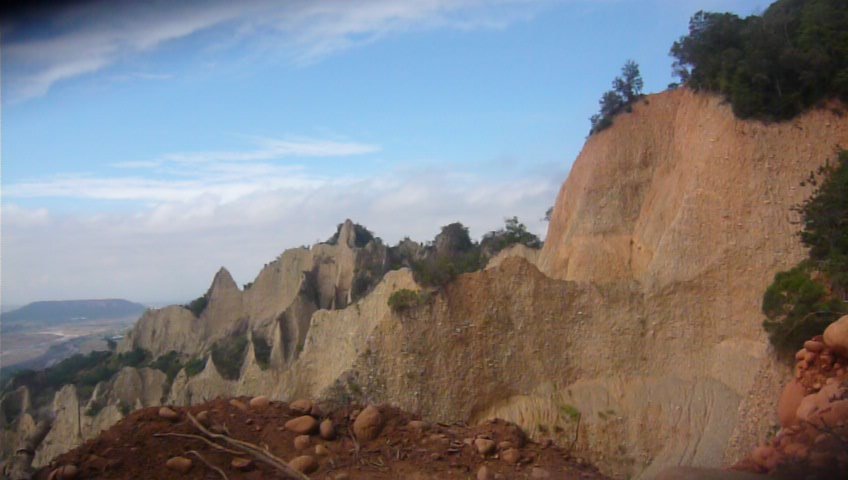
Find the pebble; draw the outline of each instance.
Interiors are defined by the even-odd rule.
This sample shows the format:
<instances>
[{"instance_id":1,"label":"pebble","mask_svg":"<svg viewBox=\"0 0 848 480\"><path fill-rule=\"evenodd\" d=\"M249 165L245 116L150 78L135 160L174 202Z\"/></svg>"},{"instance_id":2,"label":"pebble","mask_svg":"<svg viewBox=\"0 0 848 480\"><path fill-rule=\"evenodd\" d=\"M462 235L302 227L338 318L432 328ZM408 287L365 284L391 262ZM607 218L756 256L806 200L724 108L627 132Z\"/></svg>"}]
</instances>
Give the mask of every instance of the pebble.
<instances>
[{"instance_id":1,"label":"pebble","mask_svg":"<svg viewBox=\"0 0 848 480\"><path fill-rule=\"evenodd\" d=\"M320 424L319 429L321 438L325 440L333 440L336 434L334 425L332 420L328 419L324 419Z\"/></svg>"},{"instance_id":2,"label":"pebble","mask_svg":"<svg viewBox=\"0 0 848 480\"><path fill-rule=\"evenodd\" d=\"M285 423L285 428L288 430L298 434L310 434L314 432L318 426L317 420L313 417L308 415L304 415L290 420Z\"/></svg>"},{"instance_id":3,"label":"pebble","mask_svg":"<svg viewBox=\"0 0 848 480\"><path fill-rule=\"evenodd\" d=\"M353 425L353 431L356 437L360 441L367 441L375 439L379 434L383 424L383 419L379 410L372 405L368 405L356 418Z\"/></svg>"},{"instance_id":4,"label":"pebble","mask_svg":"<svg viewBox=\"0 0 848 480\"><path fill-rule=\"evenodd\" d=\"M264 395L260 395L252 398L249 403L250 407L258 409L266 408L271 403L268 397Z\"/></svg>"},{"instance_id":5,"label":"pebble","mask_svg":"<svg viewBox=\"0 0 848 480\"><path fill-rule=\"evenodd\" d=\"M326 456L330 454L330 452L328 448L322 444L319 444L315 446L315 454L318 456Z\"/></svg>"},{"instance_id":6,"label":"pebble","mask_svg":"<svg viewBox=\"0 0 848 480\"><path fill-rule=\"evenodd\" d=\"M483 455L487 455L492 453L495 451L496 445L494 441L489 439L482 438L478 438L474 440L474 444L478 452Z\"/></svg>"},{"instance_id":7,"label":"pebble","mask_svg":"<svg viewBox=\"0 0 848 480\"><path fill-rule=\"evenodd\" d=\"M169 420L173 421L179 419L180 417L179 413L172 409L168 407L161 407L158 413L160 417Z\"/></svg>"},{"instance_id":8,"label":"pebble","mask_svg":"<svg viewBox=\"0 0 848 480\"><path fill-rule=\"evenodd\" d=\"M209 417L209 413L207 410L203 410L196 415L196 419L200 422L205 424L208 421Z\"/></svg>"},{"instance_id":9,"label":"pebble","mask_svg":"<svg viewBox=\"0 0 848 480\"><path fill-rule=\"evenodd\" d=\"M508 441L502 441L498 443L498 450L505 450L509 449L513 447L512 443Z\"/></svg>"},{"instance_id":10,"label":"pebble","mask_svg":"<svg viewBox=\"0 0 848 480\"><path fill-rule=\"evenodd\" d=\"M318 469L319 466L318 463L314 457L310 455L304 455L296 457L289 462L289 466L294 469L305 474L309 474Z\"/></svg>"},{"instance_id":11,"label":"pebble","mask_svg":"<svg viewBox=\"0 0 848 480\"><path fill-rule=\"evenodd\" d=\"M232 460L230 464L233 469L241 471L247 471L253 469L253 461L249 459L237 457Z\"/></svg>"},{"instance_id":12,"label":"pebble","mask_svg":"<svg viewBox=\"0 0 848 480\"><path fill-rule=\"evenodd\" d=\"M307 415L311 413L313 405L312 401L305 399L299 399L290 403L289 408L296 413L303 415Z\"/></svg>"},{"instance_id":13,"label":"pebble","mask_svg":"<svg viewBox=\"0 0 848 480\"><path fill-rule=\"evenodd\" d=\"M171 458L166 461L166 466L167 468L178 472L184 474L188 473L191 469L193 465L192 460L184 457L177 456Z\"/></svg>"},{"instance_id":14,"label":"pebble","mask_svg":"<svg viewBox=\"0 0 848 480\"><path fill-rule=\"evenodd\" d=\"M299 435L294 438L294 446L296 450L304 450L310 447L311 443L309 435Z\"/></svg>"},{"instance_id":15,"label":"pebble","mask_svg":"<svg viewBox=\"0 0 848 480\"><path fill-rule=\"evenodd\" d=\"M511 448L504 451L500 453L500 458L506 462L512 464L517 464L521 458L520 452L516 448Z\"/></svg>"}]
</instances>

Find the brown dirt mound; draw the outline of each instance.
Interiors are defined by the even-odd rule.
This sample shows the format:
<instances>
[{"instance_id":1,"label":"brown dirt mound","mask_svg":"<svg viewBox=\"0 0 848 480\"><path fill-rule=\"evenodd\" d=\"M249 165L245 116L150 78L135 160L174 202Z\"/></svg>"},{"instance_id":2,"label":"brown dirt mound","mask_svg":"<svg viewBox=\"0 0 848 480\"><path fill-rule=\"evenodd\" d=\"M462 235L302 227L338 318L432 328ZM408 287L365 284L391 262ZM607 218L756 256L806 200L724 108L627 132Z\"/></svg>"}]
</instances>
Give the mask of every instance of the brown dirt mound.
<instances>
[{"instance_id":1,"label":"brown dirt mound","mask_svg":"<svg viewBox=\"0 0 848 480\"><path fill-rule=\"evenodd\" d=\"M423 429L409 422L417 418L393 407L379 406L384 425L376 438L366 442L355 442L353 432L353 419L361 407L349 406L323 415L313 409L319 421L328 417L334 423L336 434L334 440L324 440L317 430L310 437L308 447L298 451L294 439L300 435L285 428L286 422L301 415L282 402L272 402L266 407L249 407L249 398L240 398L241 403L222 399L186 408L171 407L180 415L177 420L169 420L160 415L158 407L136 411L98 437L59 457L37 473L36 479L45 480L58 466L73 465L79 468L79 479L221 479L225 475L230 479L287 478L280 470L253 457L224 452L196 438L160 435L177 433L204 436L189 420L187 411L196 417L203 411L209 412L200 416L201 423L214 432L223 432L231 438L251 443L286 461L305 455L312 455L319 467L308 475L314 479L491 478L605 479L593 467L573 459L558 446L537 444L527 440L521 430L513 424L497 420L473 427L464 425L426 424ZM191 459L193 464L186 474L167 467L165 462L177 456ZM492 453L482 456L473 442L478 438L492 439L496 446ZM250 458L252 465L247 471L238 469L230 463L237 457ZM199 453L209 464L222 470L217 472L198 458L192 451ZM503 456L508 449L517 449L517 464L506 460L516 456L514 450ZM477 474L485 464L489 476ZM305 441L301 437L297 443L303 448Z\"/></svg>"}]
</instances>

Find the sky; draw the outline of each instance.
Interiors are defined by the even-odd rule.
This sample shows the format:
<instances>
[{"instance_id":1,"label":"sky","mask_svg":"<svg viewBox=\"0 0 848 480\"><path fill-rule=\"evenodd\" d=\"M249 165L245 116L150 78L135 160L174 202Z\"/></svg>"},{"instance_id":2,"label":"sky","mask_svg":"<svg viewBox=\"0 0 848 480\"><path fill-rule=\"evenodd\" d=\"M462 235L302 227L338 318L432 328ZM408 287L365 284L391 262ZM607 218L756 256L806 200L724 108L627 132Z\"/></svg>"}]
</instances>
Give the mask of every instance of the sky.
<instances>
[{"instance_id":1,"label":"sky","mask_svg":"<svg viewBox=\"0 0 848 480\"><path fill-rule=\"evenodd\" d=\"M215 272L224 265L240 284L252 281L262 267L286 249L326 240L346 217L364 225L389 244L407 236L419 241L431 240L443 224L461 221L475 238L502 226L506 217L516 216L542 238L548 225L543 220L583 143L599 99L628 58L639 64L647 93L660 92L673 80L668 49L687 29L689 17L698 10L729 11L742 15L761 12L769 3L762 0L308 0L230 2L220 1L78 2L12 10L0 15L0 122L0 302L4 307L41 300L121 297L150 304L187 301L205 292Z\"/></svg>"}]
</instances>

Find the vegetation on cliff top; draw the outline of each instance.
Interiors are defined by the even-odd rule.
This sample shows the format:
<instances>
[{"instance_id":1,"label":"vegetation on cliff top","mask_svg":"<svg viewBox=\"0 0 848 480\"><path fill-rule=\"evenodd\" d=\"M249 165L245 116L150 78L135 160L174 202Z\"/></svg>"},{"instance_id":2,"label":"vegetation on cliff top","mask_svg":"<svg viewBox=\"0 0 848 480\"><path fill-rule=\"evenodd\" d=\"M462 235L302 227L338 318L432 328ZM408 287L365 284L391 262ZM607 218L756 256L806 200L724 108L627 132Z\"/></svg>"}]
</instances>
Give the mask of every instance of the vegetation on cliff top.
<instances>
[{"instance_id":1,"label":"vegetation on cliff top","mask_svg":"<svg viewBox=\"0 0 848 480\"><path fill-rule=\"evenodd\" d=\"M762 14L742 18L730 13L697 12L690 20L689 33L673 44L670 51L675 60L673 66L674 73L690 88L721 93L731 103L734 113L741 118L756 118L764 120L787 120L826 98L837 97L848 102L848 3L843 0L777 0Z\"/></svg>"},{"instance_id":2,"label":"vegetation on cliff top","mask_svg":"<svg viewBox=\"0 0 848 480\"><path fill-rule=\"evenodd\" d=\"M604 93L599 101L600 111L590 118L591 126L590 135L601 131L612 125L614 116L624 111L630 112L635 101L642 97L643 80L640 73L638 64L632 60L628 60L622 68L620 77L616 77L612 83L612 89Z\"/></svg>"},{"instance_id":3,"label":"vegetation on cliff top","mask_svg":"<svg viewBox=\"0 0 848 480\"><path fill-rule=\"evenodd\" d=\"M822 182L810 198L796 208L802 216L803 228L799 234L802 241L810 250L807 258L791 270L777 273L773 282L766 291L763 298L762 310L767 317L764 326L772 343L781 354L788 355L801 348L805 340L822 333L829 324L848 312L846 301L848 293L848 151L841 151L835 165L827 164L807 181L815 183Z\"/></svg>"}]
</instances>

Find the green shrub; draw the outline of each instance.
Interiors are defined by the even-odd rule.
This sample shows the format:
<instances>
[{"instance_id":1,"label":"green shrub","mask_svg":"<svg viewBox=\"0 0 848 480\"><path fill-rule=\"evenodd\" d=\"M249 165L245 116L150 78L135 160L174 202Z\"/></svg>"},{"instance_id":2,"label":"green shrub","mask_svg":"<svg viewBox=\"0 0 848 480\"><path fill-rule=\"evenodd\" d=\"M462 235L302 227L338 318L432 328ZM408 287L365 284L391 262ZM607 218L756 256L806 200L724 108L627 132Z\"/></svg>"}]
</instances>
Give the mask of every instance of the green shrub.
<instances>
[{"instance_id":1,"label":"green shrub","mask_svg":"<svg viewBox=\"0 0 848 480\"><path fill-rule=\"evenodd\" d=\"M208 305L209 295L209 290L205 294L193 300L187 304L182 307L190 310L197 318L201 315Z\"/></svg>"},{"instance_id":2,"label":"green shrub","mask_svg":"<svg viewBox=\"0 0 848 480\"><path fill-rule=\"evenodd\" d=\"M247 349L247 337L243 334L234 336L227 337L217 341L212 347L211 355L214 364L223 377L230 380L238 380Z\"/></svg>"},{"instance_id":3,"label":"green shrub","mask_svg":"<svg viewBox=\"0 0 848 480\"><path fill-rule=\"evenodd\" d=\"M195 358L187 362L184 368L188 377L193 377L197 375L203 371L206 365L206 359L202 357L198 358Z\"/></svg>"},{"instance_id":4,"label":"green shrub","mask_svg":"<svg viewBox=\"0 0 848 480\"><path fill-rule=\"evenodd\" d=\"M255 358L257 363L263 370L269 368L272 346L264 336L254 333L252 337L252 341L254 349Z\"/></svg>"},{"instance_id":5,"label":"green shrub","mask_svg":"<svg viewBox=\"0 0 848 480\"><path fill-rule=\"evenodd\" d=\"M168 382L172 382L183 366L178 353L175 351L169 351L169 352L159 357L154 361L149 364L150 368L158 369L166 374Z\"/></svg>"},{"instance_id":6,"label":"green shrub","mask_svg":"<svg viewBox=\"0 0 848 480\"><path fill-rule=\"evenodd\" d=\"M762 310L767 317L763 324L771 342L781 355L787 356L802 346L804 341L821 333L832 322L848 312L845 300L848 289L848 206L848 152L843 151L839 155L837 164L833 166L828 165L818 172L824 178L812 196L795 209L803 216L803 229L799 234L803 243L810 248L808 259L789 271L777 273L772 283L763 295ZM818 183L816 176L811 174L810 182Z\"/></svg>"},{"instance_id":7,"label":"green shrub","mask_svg":"<svg viewBox=\"0 0 848 480\"><path fill-rule=\"evenodd\" d=\"M841 302L829 296L825 286L819 281L813 279L807 262L788 271L777 273L773 282L764 293L762 308L767 317L763 325L769 336L770 340L780 354L787 355L802 347L804 341L823 332L824 328L840 316L842 309Z\"/></svg>"},{"instance_id":8,"label":"green shrub","mask_svg":"<svg viewBox=\"0 0 848 480\"><path fill-rule=\"evenodd\" d=\"M427 302L428 295L424 293L407 289L400 289L391 294L387 303L392 310L396 312L402 312L419 306Z\"/></svg>"},{"instance_id":9,"label":"green shrub","mask_svg":"<svg viewBox=\"0 0 848 480\"><path fill-rule=\"evenodd\" d=\"M542 241L534 234L528 231L525 225L515 217L505 219L505 227L496 231L492 231L484 235L480 245L483 252L492 257L502 250L512 245L521 244L534 249L538 249L542 247ZM545 214L549 216L550 212ZM548 211L551 212L553 207Z\"/></svg>"}]
</instances>

